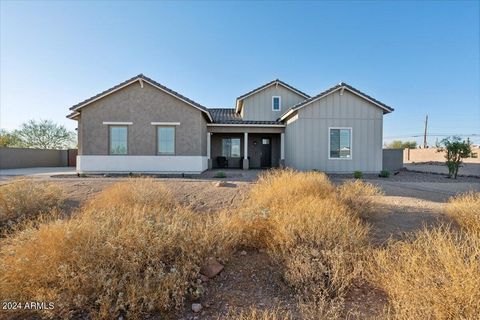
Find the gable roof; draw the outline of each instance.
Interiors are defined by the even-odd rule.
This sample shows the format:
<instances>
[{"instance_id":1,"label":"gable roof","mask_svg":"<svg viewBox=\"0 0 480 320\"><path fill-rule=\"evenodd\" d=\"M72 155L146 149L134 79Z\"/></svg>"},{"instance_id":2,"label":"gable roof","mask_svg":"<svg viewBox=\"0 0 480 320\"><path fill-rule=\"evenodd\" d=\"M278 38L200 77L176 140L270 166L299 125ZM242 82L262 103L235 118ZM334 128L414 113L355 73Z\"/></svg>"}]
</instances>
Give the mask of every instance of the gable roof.
<instances>
[{"instance_id":1,"label":"gable roof","mask_svg":"<svg viewBox=\"0 0 480 320\"><path fill-rule=\"evenodd\" d=\"M279 119L280 121L284 119L294 112L322 98L339 90L347 90L360 97L379 107L384 110L384 114L394 111L393 108L379 101L346 83L342 82L337 85L330 88L322 92L317 95L310 98L293 106L286 111Z\"/></svg>"},{"instance_id":2,"label":"gable roof","mask_svg":"<svg viewBox=\"0 0 480 320\"><path fill-rule=\"evenodd\" d=\"M215 124L229 124L260 125L282 125L282 122L276 121L243 120L240 114L236 112L234 108L208 108L213 118Z\"/></svg>"},{"instance_id":3,"label":"gable roof","mask_svg":"<svg viewBox=\"0 0 480 320\"><path fill-rule=\"evenodd\" d=\"M240 102L246 98L273 85L280 85L292 91L305 98L309 98L311 97L307 94L284 82L278 79L269 82L240 96L236 99L236 104L235 111L238 112L240 111Z\"/></svg>"},{"instance_id":4,"label":"gable roof","mask_svg":"<svg viewBox=\"0 0 480 320\"><path fill-rule=\"evenodd\" d=\"M194 107L205 113L210 121L214 121L213 120L207 108L175 91L170 89L148 77L144 76L143 74L139 74L98 94L83 101L69 108L69 109L75 112L73 112L66 117L73 119L79 115L78 110L92 103L129 85L138 81L143 87L143 82L145 82L160 90L161 90Z\"/></svg>"}]
</instances>

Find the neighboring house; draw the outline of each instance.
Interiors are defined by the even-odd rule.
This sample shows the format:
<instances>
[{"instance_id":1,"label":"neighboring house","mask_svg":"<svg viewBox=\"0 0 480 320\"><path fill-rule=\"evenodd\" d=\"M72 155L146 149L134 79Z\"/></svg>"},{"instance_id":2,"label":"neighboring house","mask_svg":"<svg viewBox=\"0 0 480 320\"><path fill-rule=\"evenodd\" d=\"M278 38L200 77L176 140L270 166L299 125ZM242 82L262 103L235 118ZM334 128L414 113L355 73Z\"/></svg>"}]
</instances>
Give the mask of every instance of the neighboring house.
<instances>
[{"instance_id":1,"label":"neighboring house","mask_svg":"<svg viewBox=\"0 0 480 320\"><path fill-rule=\"evenodd\" d=\"M382 135L383 115L392 112L392 108L367 95L345 83L341 83L313 97L277 79L247 93L237 98L235 108L207 108L141 74L72 107L68 118L78 121L78 139L79 151L77 161L77 172L122 172L199 173L211 168L223 167L248 169L286 166L301 170L317 170L329 172L377 172L382 170Z\"/></svg>"}]
</instances>

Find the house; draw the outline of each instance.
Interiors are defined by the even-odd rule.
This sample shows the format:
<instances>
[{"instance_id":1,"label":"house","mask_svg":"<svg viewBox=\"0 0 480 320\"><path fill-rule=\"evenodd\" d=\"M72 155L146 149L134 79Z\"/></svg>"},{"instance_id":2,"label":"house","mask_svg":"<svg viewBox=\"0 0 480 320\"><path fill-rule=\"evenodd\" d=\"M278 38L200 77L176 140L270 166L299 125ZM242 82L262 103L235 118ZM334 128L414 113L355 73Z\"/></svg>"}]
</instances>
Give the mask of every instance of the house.
<instances>
[{"instance_id":1,"label":"house","mask_svg":"<svg viewBox=\"0 0 480 320\"><path fill-rule=\"evenodd\" d=\"M277 79L238 97L234 108L207 108L141 74L132 78L71 107L71 113L66 117L78 121L78 143L77 172L123 172L200 173L210 168L264 168L286 166L301 170L319 170L329 172L379 172L382 168L382 135L383 115L392 112L392 108L345 83L341 83L313 97Z\"/></svg>"}]
</instances>

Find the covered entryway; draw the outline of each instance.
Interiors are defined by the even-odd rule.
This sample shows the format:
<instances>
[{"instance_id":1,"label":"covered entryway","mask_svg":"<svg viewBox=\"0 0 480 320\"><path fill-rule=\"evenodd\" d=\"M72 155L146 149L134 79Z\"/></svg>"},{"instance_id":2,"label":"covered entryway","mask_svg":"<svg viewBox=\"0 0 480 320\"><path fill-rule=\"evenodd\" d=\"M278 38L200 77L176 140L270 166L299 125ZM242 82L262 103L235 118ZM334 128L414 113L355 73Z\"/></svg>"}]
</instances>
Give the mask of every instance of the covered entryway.
<instances>
[{"instance_id":1,"label":"covered entryway","mask_svg":"<svg viewBox=\"0 0 480 320\"><path fill-rule=\"evenodd\" d=\"M262 126L216 125L208 125L207 142L207 156L209 163L209 169L214 168L233 168L254 169L278 167L283 166L284 154L284 125Z\"/></svg>"}]
</instances>

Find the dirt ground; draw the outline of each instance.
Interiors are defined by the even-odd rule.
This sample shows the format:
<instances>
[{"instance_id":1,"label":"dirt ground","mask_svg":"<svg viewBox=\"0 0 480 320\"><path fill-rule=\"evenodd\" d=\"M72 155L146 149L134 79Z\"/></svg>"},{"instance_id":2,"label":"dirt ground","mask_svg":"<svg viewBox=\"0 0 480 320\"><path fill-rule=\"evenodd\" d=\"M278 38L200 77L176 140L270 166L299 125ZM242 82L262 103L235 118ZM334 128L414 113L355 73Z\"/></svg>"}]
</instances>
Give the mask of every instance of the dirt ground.
<instances>
[{"instance_id":1,"label":"dirt ground","mask_svg":"<svg viewBox=\"0 0 480 320\"><path fill-rule=\"evenodd\" d=\"M461 177L457 180L446 179L444 176L404 171L385 180L373 175L363 177L366 181L377 184L386 194L375 198L378 208L377 212L363 217L372 227L372 244L381 246L391 237L401 240L406 234L423 228L451 222L443 213L443 207L448 198L460 192L471 190L480 191L480 179ZM194 314L190 309L192 301L188 301L185 307L177 316L182 319L215 319L224 317L232 308L237 311L247 310L252 307L260 309L278 308L288 310L294 315L297 313L295 300L292 293L283 281L280 272L265 252L247 250L244 254L237 252L229 261L225 261L225 268L219 276L203 284L205 292L200 302L206 306L200 314ZM206 175L195 179L173 178L161 178L181 203L189 206L201 213L235 207L241 205L258 173L249 171L248 176L238 172L227 172L227 186L217 186L219 179L212 178L216 172L210 172ZM72 210L111 184L129 178L80 178L70 177L47 178L51 182L58 184L67 193L68 205ZM346 301L352 313L360 314L357 318L375 314L385 306L386 298L382 293L361 284L357 287L353 288ZM340 183L351 176L332 175L331 179L336 183Z\"/></svg>"}]
</instances>

